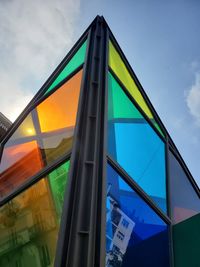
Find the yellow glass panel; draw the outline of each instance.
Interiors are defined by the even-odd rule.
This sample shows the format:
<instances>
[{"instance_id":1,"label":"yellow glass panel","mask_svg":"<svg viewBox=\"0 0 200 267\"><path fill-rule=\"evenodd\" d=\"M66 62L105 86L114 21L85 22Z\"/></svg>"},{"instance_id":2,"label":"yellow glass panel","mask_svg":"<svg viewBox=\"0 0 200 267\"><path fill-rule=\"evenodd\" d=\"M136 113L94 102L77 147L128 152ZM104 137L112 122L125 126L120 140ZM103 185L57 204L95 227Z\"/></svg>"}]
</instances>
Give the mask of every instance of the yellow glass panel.
<instances>
[{"instance_id":1,"label":"yellow glass panel","mask_svg":"<svg viewBox=\"0 0 200 267\"><path fill-rule=\"evenodd\" d=\"M26 137L31 136L37 135L36 134L35 129L32 117L32 116L31 112L25 119L23 122L15 132L11 138L13 140L20 138L23 136L23 137L28 136Z\"/></svg>"},{"instance_id":2,"label":"yellow glass panel","mask_svg":"<svg viewBox=\"0 0 200 267\"><path fill-rule=\"evenodd\" d=\"M138 104L150 119L154 118L153 117L153 116L143 97L140 92L130 74L120 56L113 45L111 41L109 41L109 65L114 72L118 77L127 89Z\"/></svg>"}]
</instances>

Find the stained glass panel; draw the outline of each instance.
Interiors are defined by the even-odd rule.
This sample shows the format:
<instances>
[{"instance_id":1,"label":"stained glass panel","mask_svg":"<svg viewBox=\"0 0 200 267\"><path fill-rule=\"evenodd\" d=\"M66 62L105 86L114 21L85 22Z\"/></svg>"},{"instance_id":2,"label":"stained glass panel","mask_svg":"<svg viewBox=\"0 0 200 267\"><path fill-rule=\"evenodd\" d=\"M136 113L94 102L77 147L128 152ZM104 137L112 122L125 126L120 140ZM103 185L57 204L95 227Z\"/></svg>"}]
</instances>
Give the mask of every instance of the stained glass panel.
<instances>
[{"instance_id":1,"label":"stained glass panel","mask_svg":"<svg viewBox=\"0 0 200 267\"><path fill-rule=\"evenodd\" d=\"M147 267L169 267L168 232L168 227L162 220L148 205L114 170L109 164L107 167L107 189L106 212L106 267L130 267L134 266Z\"/></svg>"},{"instance_id":2,"label":"stained glass panel","mask_svg":"<svg viewBox=\"0 0 200 267\"><path fill-rule=\"evenodd\" d=\"M77 111L82 74L82 70L81 70L51 95L40 104L28 115L4 146L0 168L0 196L1 198L7 195L22 184L28 179L35 174L45 166L70 151L72 144Z\"/></svg>"},{"instance_id":3,"label":"stained glass panel","mask_svg":"<svg viewBox=\"0 0 200 267\"><path fill-rule=\"evenodd\" d=\"M0 266L5 267L45 267L54 266L55 253L61 214L63 203L64 195L69 167L69 162L67 162L32 186L14 198L2 207L0 209ZM59 188L63 189L60 192Z\"/></svg>"},{"instance_id":4,"label":"stained glass panel","mask_svg":"<svg viewBox=\"0 0 200 267\"><path fill-rule=\"evenodd\" d=\"M156 133L133 104L111 74L109 72L108 93L108 152L121 166L131 177L134 181L138 183L143 190L149 195L158 206L166 212L166 186L165 153L165 145Z\"/></svg>"},{"instance_id":5,"label":"stained glass panel","mask_svg":"<svg viewBox=\"0 0 200 267\"><path fill-rule=\"evenodd\" d=\"M125 65L119 54L114 46L110 40L109 43L109 65L112 70L124 85L129 92L141 108L152 121L155 126L161 134L162 135L164 136L159 126L155 121L153 117L152 113L149 108L138 88Z\"/></svg>"}]
</instances>

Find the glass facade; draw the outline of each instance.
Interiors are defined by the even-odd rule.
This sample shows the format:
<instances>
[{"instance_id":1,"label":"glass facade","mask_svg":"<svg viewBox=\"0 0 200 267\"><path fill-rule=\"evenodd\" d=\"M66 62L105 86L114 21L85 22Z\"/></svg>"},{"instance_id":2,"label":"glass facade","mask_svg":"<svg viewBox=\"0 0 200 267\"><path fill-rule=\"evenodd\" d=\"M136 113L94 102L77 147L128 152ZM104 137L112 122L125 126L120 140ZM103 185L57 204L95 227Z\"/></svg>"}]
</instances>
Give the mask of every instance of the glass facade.
<instances>
[{"instance_id":1,"label":"glass facade","mask_svg":"<svg viewBox=\"0 0 200 267\"><path fill-rule=\"evenodd\" d=\"M168 226L163 221L133 189L124 181L122 177L117 174L109 164L107 167L107 189L106 212L106 266L120 267L121 266L127 267L131 266L150 267L169 267Z\"/></svg>"},{"instance_id":2,"label":"glass facade","mask_svg":"<svg viewBox=\"0 0 200 267\"><path fill-rule=\"evenodd\" d=\"M108 152L132 178L153 200L162 210L166 212L166 177L165 154L165 146L163 142L137 109L122 89L114 78L111 73L108 74L108 90Z\"/></svg>"},{"instance_id":3,"label":"glass facade","mask_svg":"<svg viewBox=\"0 0 200 267\"><path fill-rule=\"evenodd\" d=\"M54 266L54 261L61 214L64 197L64 193L67 182L67 178L69 167L69 162L66 162L48 175L15 197L5 205L0 208L0 266L5 267L45 267Z\"/></svg>"},{"instance_id":4,"label":"glass facade","mask_svg":"<svg viewBox=\"0 0 200 267\"><path fill-rule=\"evenodd\" d=\"M2 198L6 196L21 185L32 176L34 175L44 167L71 150L74 130L76 119L80 89L82 74L82 69L51 95L47 98L34 109L29 114L10 138L5 144L1 160L0 171L0 197Z\"/></svg>"},{"instance_id":5,"label":"glass facade","mask_svg":"<svg viewBox=\"0 0 200 267\"><path fill-rule=\"evenodd\" d=\"M82 267L89 266L122 267L199 267L200 257L200 192L181 159L176 156L177 151L172 144L170 137L149 102L140 84L132 71L103 19L98 17L66 58L57 72L53 74L37 96L46 93L39 99L35 98L13 126L1 145L0 180L0 267L42 267L65 266ZM73 150L71 165L69 159ZM103 145L107 140L107 146ZM76 122L76 133L74 137Z\"/></svg>"}]
</instances>

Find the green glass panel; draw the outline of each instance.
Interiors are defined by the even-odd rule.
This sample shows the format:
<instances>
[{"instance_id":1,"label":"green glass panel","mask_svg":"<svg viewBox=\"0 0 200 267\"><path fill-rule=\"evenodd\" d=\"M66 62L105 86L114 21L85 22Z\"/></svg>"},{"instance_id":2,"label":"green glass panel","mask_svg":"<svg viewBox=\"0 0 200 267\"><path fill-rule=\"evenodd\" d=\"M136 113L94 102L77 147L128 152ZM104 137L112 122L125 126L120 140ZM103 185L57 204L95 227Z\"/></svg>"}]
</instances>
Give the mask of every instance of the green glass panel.
<instances>
[{"instance_id":1,"label":"green glass panel","mask_svg":"<svg viewBox=\"0 0 200 267\"><path fill-rule=\"evenodd\" d=\"M165 213L166 211L166 178L165 171L166 173L165 158L165 145L161 139L138 110L112 75L110 72L108 75L108 153L130 176L152 199Z\"/></svg>"},{"instance_id":2,"label":"green glass panel","mask_svg":"<svg viewBox=\"0 0 200 267\"><path fill-rule=\"evenodd\" d=\"M64 200L64 195L66 184L66 178L68 175L69 167L70 163L69 161L67 162L49 174L50 182L50 186L54 202L56 210L57 213L59 218L60 218L62 211L62 204Z\"/></svg>"},{"instance_id":3,"label":"green glass panel","mask_svg":"<svg viewBox=\"0 0 200 267\"><path fill-rule=\"evenodd\" d=\"M184 221L173 226L174 254L175 263L175 267L196 267L200 266L200 214L198 214Z\"/></svg>"},{"instance_id":4,"label":"green glass panel","mask_svg":"<svg viewBox=\"0 0 200 267\"><path fill-rule=\"evenodd\" d=\"M130 74L125 64L117 51L111 41L109 41L109 65L113 71L124 85L131 95L135 100L144 112L151 120L155 121L152 113L141 93ZM153 122L155 126L163 136L164 136L158 124Z\"/></svg>"},{"instance_id":5,"label":"green glass panel","mask_svg":"<svg viewBox=\"0 0 200 267\"><path fill-rule=\"evenodd\" d=\"M47 267L54 266L55 253L60 221L61 212L63 204L64 191L67 181L67 177L69 166L69 161L47 176L43 178L14 198L2 207L0 209L0 266L5 267ZM61 191L58 192L59 184L61 184ZM51 184L55 187L52 191Z\"/></svg>"},{"instance_id":6,"label":"green glass panel","mask_svg":"<svg viewBox=\"0 0 200 267\"><path fill-rule=\"evenodd\" d=\"M122 89L117 82L109 72L108 86L109 90L108 89L109 98L107 99L111 100L112 98L112 101L109 101L108 110L108 119L119 118L138 118L143 119L142 115L140 113L135 107L125 94Z\"/></svg>"},{"instance_id":7,"label":"green glass panel","mask_svg":"<svg viewBox=\"0 0 200 267\"><path fill-rule=\"evenodd\" d=\"M77 68L82 64L84 63L86 51L87 45L87 39L75 54L65 67L58 76L45 93L45 94L49 92L50 91L64 79Z\"/></svg>"}]
</instances>

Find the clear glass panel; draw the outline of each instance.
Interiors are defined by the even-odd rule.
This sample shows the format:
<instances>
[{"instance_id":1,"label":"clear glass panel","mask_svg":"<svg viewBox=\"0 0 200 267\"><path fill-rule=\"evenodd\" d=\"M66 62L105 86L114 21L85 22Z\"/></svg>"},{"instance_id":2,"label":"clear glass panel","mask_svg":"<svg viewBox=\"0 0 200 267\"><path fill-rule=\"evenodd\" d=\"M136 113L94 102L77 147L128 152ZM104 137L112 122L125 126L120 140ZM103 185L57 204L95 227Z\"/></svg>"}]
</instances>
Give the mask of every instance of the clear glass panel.
<instances>
[{"instance_id":1,"label":"clear glass panel","mask_svg":"<svg viewBox=\"0 0 200 267\"><path fill-rule=\"evenodd\" d=\"M164 136L160 128L154 119L151 111L150 110L143 97L136 85L120 56L111 41L109 41L109 65L113 71L124 85L129 92L138 104L150 119L152 119L155 126L163 136Z\"/></svg>"},{"instance_id":2,"label":"clear glass panel","mask_svg":"<svg viewBox=\"0 0 200 267\"><path fill-rule=\"evenodd\" d=\"M165 145L152 128L143 117L130 100L119 85L112 75L109 72L108 93L108 152L121 166L140 186L153 200L162 209L166 212L166 185L165 152Z\"/></svg>"},{"instance_id":3,"label":"clear glass panel","mask_svg":"<svg viewBox=\"0 0 200 267\"><path fill-rule=\"evenodd\" d=\"M179 163L172 153L170 151L169 158L169 170L170 186L171 204L172 218L174 223L176 223L180 222L197 214L200 213L200 200L198 196L193 187L189 181L184 171Z\"/></svg>"},{"instance_id":4,"label":"clear glass panel","mask_svg":"<svg viewBox=\"0 0 200 267\"><path fill-rule=\"evenodd\" d=\"M61 212L63 204L64 193L66 185L69 166L69 162L67 162L54 171L49 175L38 182L14 198L5 205L0 208L0 266L5 267L45 267L54 266L54 262ZM61 187L61 191L57 189Z\"/></svg>"},{"instance_id":5,"label":"clear glass panel","mask_svg":"<svg viewBox=\"0 0 200 267\"><path fill-rule=\"evenodd\" d=\"M200 245L200 214L198 214L194 216L173 226L174 254L175 267L198 267L200 262L200 255L199 251Z\"/></svg>"},{"instance_id":6,"label":"clear glass panel","mask_svg":"<svg viewBox=\"0 0 200 267\"><path fill-rule=\"evenodd\" d=\"M50 91L63 80L77 68L82 64L84 63L86 53L87 45L87 40L86 40L75 54L65 67L57 77L53 83L51 85L46 92L46 93Z\"/></svg>"},{"instance_id":7,"label":"clear glass panel","mask_svg":"<svg viewBox=\"0 0 200 267\"><path fill-rule=\"evenodd\" d=\"M134 266L147 267L169 267L168 234L168 227L162 220L134 190L118 175L109 164L107 167L107 189L106 212L106 267L130 267Z\"/></svg>"},{"instance_id":8,"label":"clear glass panel","mask_svg":"<svg viewBox=\"0 0 200 267\"><path fill-rule=\"evenodd\" d=\"M5 145L2 156L0 168L0 194L1 198L7 195L16 188L20 186L27 179L34 175L46 165L70 151L72 144L77 111L82 74L82 70L81 70L62 86L35 108L21 124Z\"/></svg>"}]
</instances>

